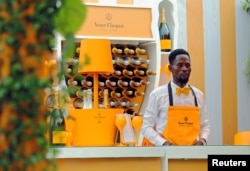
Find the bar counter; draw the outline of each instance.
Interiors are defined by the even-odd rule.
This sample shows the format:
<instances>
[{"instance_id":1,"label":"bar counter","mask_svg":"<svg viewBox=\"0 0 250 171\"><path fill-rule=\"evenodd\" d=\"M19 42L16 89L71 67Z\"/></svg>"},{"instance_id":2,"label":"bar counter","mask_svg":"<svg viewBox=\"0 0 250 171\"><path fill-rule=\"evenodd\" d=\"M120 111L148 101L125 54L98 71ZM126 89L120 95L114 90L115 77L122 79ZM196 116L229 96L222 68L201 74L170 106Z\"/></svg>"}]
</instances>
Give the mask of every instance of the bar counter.
<instances>
[{"instance_id":1,"label":"bar counter","mask_svg":"<svg viewBox=\"0 0 250 171\"><path fill-rule=\"evenodd\" d=\"M57 159L58 171L66 171L70 170L79 171L97 171L101 170L118 171L116 170L123 171L177 171L181 169L185 169L185 171L193 170L206 171L207 169L207 161L208 155L217 155L221 154L228 155L250 155L250 146L165 146L163 147L74 147L56 148L58 152L55 158ZM52 159L52 149L50 149L47 157Z\"/></svg>"}]
</instances>

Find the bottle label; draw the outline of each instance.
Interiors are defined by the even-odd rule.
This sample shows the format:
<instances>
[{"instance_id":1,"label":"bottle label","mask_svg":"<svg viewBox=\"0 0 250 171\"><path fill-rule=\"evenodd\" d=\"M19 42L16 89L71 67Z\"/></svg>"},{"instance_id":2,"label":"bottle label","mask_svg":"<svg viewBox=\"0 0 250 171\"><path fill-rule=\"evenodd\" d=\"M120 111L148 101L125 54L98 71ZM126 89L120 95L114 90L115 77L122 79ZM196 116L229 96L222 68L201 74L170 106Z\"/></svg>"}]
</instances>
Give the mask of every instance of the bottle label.
<instances>
[{"instance_id":1,"label":"bottle label","mask_svg":"<svg viewBox=\"0 0 250 171\"><path fill-rule=\"evenodd\" d=\"M66 142L66 131L53 131L52 134L52 144L65 144Z\"/></svg>"},{"instance_id":2,"label":"bottle label","mask_svg":"<svg viewBox=\"0 0 250 171\"><path fill-rule=\"evenodd\" d=\"M169 39L162 39L161 41L160 39L160 44L161 50L166 50L167 49L171 50L172 46L171 48L171 40Z\"/></svg>"}]
</instances>

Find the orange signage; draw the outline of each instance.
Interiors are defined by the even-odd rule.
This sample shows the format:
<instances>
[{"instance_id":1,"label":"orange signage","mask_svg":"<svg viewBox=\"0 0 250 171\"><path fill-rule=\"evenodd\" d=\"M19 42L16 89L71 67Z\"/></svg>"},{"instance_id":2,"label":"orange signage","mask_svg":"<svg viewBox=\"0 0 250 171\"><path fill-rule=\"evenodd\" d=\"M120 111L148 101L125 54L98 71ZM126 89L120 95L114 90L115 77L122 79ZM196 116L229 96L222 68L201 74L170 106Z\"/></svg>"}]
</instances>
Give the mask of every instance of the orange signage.
<instances>
[{"instance_id":1,"label":"orange signage","mask_svg":"<svg viewBox=\"0 0 250 171\"><path fill-rule=\"evenodd\" d=\"M151 25L152 17L150 8L136 8L118 7L96 6L92 6L88 5L87 8L87 15L85 20L83 24L80 28L76 35L81 36L100 36L117 37L148 38L152 38Z\"/></svg>"}]
</instances>

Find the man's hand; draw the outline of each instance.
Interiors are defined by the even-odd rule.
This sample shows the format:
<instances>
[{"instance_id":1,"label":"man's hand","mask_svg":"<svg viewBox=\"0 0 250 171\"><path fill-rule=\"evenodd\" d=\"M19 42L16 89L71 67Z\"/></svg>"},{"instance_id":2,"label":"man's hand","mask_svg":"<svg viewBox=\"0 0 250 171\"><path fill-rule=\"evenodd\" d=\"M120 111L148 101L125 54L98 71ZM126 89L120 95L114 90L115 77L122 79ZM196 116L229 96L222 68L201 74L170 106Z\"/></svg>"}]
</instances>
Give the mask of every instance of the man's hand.
<instances>
[{"instance_id":1,"label":"man's hand","mask_svg":"<svg viewBox=\"0 0 250 171\"><path fill-rule=\"evenodd\" d=\"M173 144L167 141L163 143L163 146L171 146Z\"/></svg>"},{"instance_id":2,"label":"man's hand","mask_svg":"<svg viewBox=\"0 0 250 171\"><path fill-rule=\"evenodd\" d=\"M203 139L201 139L194 144L194 145L201 146L207 145L206 140L202 138Z\"/></svg>"},{"instance_id":3,"label":"man's hand","mask_svg":"<svg viewBox=\"0 0 250 171\"><path fill-rule=\"evenodd\" d=\"M194 145L199 146L203 146L203 143L201 141L197 141Z\"/></svg>"}]
</instances>

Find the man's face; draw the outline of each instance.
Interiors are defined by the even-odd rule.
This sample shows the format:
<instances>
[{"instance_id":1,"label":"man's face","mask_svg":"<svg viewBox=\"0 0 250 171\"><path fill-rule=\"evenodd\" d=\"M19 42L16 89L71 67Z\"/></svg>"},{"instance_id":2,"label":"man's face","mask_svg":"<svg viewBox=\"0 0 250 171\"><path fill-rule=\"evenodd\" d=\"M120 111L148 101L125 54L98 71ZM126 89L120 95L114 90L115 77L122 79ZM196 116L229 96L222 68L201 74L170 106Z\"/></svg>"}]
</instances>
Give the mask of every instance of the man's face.
<instances>
[{"instance_id":1,"label":"man's face","mask_svg":"<svg viewBox=\"0 0 250 171\"><path fill-rule=\"evenodd\" d=\"M186 84L189 80L189 77L191 72L191 68L190 59L188 55L184 54L180 54L178 55L177 55L173 65L170 65L169 68L172 73L173 77L173 81L178 85Z\"/></svg>"}]
</instances>

